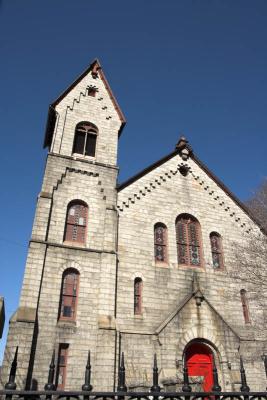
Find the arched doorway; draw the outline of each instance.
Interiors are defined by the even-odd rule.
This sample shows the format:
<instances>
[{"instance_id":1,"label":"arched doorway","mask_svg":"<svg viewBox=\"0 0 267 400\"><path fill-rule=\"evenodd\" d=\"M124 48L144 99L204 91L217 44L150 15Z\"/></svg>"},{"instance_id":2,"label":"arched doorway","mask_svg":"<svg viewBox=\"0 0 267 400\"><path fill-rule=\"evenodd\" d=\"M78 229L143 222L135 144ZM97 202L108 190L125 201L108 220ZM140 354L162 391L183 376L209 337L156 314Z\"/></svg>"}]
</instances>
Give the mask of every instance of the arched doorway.
<instances>
[{"instance_id":1,"label":"arched doorway","mask_svg":"<svg viewBox=\"0 0 267 400\"><path fill-rule=\"evenodd\" d=\"M213 382L213 354L211 348L207 345L203 343L199 342L192 342L186 347L185 352L185 359L188 370L188 376L203 376L204 380L202 386L204 391L208 392L212 390Z\"/></svg>"}]
</instances>

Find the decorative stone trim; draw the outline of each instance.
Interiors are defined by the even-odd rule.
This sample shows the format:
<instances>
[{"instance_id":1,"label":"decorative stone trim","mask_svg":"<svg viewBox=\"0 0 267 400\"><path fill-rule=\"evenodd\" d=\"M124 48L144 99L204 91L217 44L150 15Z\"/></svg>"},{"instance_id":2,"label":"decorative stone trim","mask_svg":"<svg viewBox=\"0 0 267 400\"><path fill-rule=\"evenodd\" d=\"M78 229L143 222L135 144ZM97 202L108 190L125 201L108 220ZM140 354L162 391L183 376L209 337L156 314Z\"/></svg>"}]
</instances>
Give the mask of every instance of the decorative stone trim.
<instances>
[{"instance_id":1,"label":"decorative stone trim","mask_svg":"<svg viewBox=\"0 0 267 400\"><path fill-rule=\"evenodd\" d=\"M118 206L118 211L123 212L125 208L130 208L131 204L135 204L137 200L140 200L142 196L145 196L153 190L165 183L168 177L170 179L174 176L182 169L186 169L188 174L191 174L194 180L207 192L220 207L223 207L224 211L232 218L234 218L234 222L238 223L239 227L244 228L246 233L249 234L252 230L245 221L241 221L240 217L237 216L235 211L233 211L229 205L218 195L215 192L200 176L195 174L190 166L186 163L182 162L178 164L176 171L171 169L167 172L160 175L142 188L137 193L133 193L127 200L123 200Z\"/></svg>"}]
</instances>

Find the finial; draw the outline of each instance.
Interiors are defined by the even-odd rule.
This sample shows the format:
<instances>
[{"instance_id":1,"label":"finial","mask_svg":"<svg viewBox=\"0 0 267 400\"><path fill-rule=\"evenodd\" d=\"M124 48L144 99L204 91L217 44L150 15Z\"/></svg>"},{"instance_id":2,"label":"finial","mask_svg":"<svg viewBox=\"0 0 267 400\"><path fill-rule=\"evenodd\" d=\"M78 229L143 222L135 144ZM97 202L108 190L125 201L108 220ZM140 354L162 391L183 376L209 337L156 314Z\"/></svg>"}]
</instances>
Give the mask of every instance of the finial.
<instances>
[{"instance_id":1,"label":"finial","mask_svg":"<svg viewBox=\"0 0 267 400\"><path fill-rule=\"evenodd\" d=\"M154 392L158 392L160 391L160 387L158 383L158 371L157 362L157 358L156 354L154 354L154 358L153 375L153 386L151 387L151 391Z\"/></svg>"},{"instance_id":2,"label":"finial","mask_svg":"<svg viewBox=\"0 0 267 400\"><path fill-rule=\"evenodd\" d=\"M124 352L122 352L121 361L119 369L118 378L118 385L117 390L123 392L127 392L127 388L125 384L125 374L124 357Z\"/></svg>"},{"instance_id":3,"label":"finial","mask_svg":"<svg viewBox=\"0 0 267 400\"><path fill-rule=\"evenodd\" d=\"M183 160L186 161L188 160L190 153L192 153L192 150L189 144L188 145L188 141L184 135L182 135L179 140L175 147L175 148L178 152Z\"/></svg>"},{"instance_id":4,"label":"finial","mask_svg":"<svg viewBox=\"0 0 267 400\"><path fill-rule=\"evenodd\" d=\"M183 378L184 382L184 383L182 387L182 391L188 393L192 391L192 389L189 384L188 369L186 365L186 361L184 358Z\"/></svg>"},{"instance_id":5,"label":"finial","mask_svg":"<svg viewBox=\"0 0 267 400\"><path fill-rule=\"evenodd\" d=\"M218 378L218 374L216 366L215 359L214 355L212 353L213 367L213 382L212 391L216 392L220 392L221 390L221 386L219 384Z\"/></svg>"},{"instance_id":6,"label":"finial","mask_svg":"<svg viewBox=\"0 0 267 400\"><path fill-rule=\"evenodd\" d=\"M240 391L243 392L249 392L250 390L249 386L247 384L246 379L245 368L244 370L243 359L241 355L240 356L240 370L241 380L241 384Z\"/></svg>"},{"instance_id":7,"label":"finial","mask_svg":"<svg viewBox=\"0 0 267 400\"><path fill-rule=\"evenodd\" d=\"M12 362L9 377L9 381L6 383L5 388L5 389L10 390L14 390L16 389L15 376L16 378L17 362L18 351L18 347L17 345L13 361Z\"/></svg>"},{"instance_id":8,"label":"finial","mask_svg":"<svg viewBox=\"0 0 267 400\"><path fill-rule=\"evenodd\" d=\"M93 388L90 382L91 378L91 371L90 354L90 349L88 352L88 357L85 372L85 380L83 385L82 386L82 390L85 391L92 391Z\"/></svg>"},{"instance_id":9,"label":"finial","mask_svg":"<svg viewBox=\"0 0 267 400\"><path fill-rule=\"evenodd\" d=\"M48 391L52 391L56 390L55 384L53 383L54 379L55 367L55 350L53 350L53 352L51 362L49 368L48 381L46 385L45 383L44 389Z\"/></svg>"}]
</instances>

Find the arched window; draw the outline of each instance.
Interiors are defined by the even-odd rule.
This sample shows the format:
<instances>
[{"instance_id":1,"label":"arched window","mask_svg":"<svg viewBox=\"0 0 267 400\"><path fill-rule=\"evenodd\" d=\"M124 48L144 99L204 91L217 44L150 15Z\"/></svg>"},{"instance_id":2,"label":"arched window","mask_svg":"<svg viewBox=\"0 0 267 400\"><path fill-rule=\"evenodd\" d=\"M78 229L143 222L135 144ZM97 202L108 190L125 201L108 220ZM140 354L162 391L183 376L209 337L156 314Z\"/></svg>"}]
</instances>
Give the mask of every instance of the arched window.
<instances>
[{"instance_id":1,"label":"arched window","mask_svg":"<svg viewBox=\"0 0 267 400\"><path fill-rule=\"evenodd\" d=\"M201 238L200 225L196 218L188 214L182 214L177 217L176 224L176 234L178 257L178 264L183 265L194 266L201 267Z\"/></svg>"},{"instance_id":2,"label":"arched window","mask_svg":"<svg viewBox=\"0 0 267 400\"><path fill-rule=\"evenodd\" d=\"M154 249L155 261L158 262L167 262L168 257L167 240L167 227L162 223L158 223L154 225Z\"/></svg>"},{"instance_id":3,"label":"arched window","mask_svg":"<svg viewBox=\"0 0 267 400\"><path fill-rule=\"evenodd\" d=\"M138 276L134 281L134 314L137 315L141 315L142 313L142 286L143 286L141 277L140 279Z\"/></svg>"},{"instance_id":4,"label":"arched window","mask_svg":"<svg viewBox=\"0 0 267 400\"><path fill-rule=\"evenodd\" d=\"M87 216L88 212L88 208L86 204L80 201L73 201L68 205L67 212L65 228L64 241L80 243L85 243L86 239Z\"/></svg>"},{"instance_id":5,"label":"arched window","mask_svg":"<svg viewBox=\"0 0 267 400\"><path fill-rule=\"evenodd\" d=\"M250 323L250 317L249 313L248 304L246 293L246 291L245 289L241 289L240 291L241 301L243 313L245 323Z\"/></svg>"},{"instance_id":6,"label":"arched window","mask_svg":"<svg viewBox=\"0 0 267 400\"><path fill-rule=\"evenodd\" d=\"M82 122L77 125L75 131L74 143L73 148L73 153L80 154L88 156L95 157L96 143L98 131L97 127L93 124L88 122Z\"/></svg>"},{"instance_id":7,"label":"arched window","mask_svg":"<svg viewBox=\"0 0 267 400\"><path fill-rule=\"evenodd\" d=\"M212 256L213 267L216 269L222 269L223 267L223 256L222 243L222 239L220 235L216 232L212 232L210 235L210 239Z\"/></svg>"},{"instance_id":8,"label":"arched window","mask_svg":"<svg viewBox=\"0 0 267 400\"><path fill-rule=\"evenodd\" d=\"M60 320L75 320L76 316L77 302L78 289L79 283L79 272L73 269L69 269L63 272L62 283L60 300L59 317Z\"/></svg>"}]
</instances>

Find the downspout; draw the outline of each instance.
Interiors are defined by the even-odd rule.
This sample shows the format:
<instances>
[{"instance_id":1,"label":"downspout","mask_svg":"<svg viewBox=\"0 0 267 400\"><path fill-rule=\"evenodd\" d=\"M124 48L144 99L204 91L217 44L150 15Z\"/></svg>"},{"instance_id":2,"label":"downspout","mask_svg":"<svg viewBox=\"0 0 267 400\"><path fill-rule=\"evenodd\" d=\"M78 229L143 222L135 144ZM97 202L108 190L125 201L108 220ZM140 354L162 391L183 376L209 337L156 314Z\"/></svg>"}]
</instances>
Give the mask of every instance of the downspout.
<instances>
[{"instance_id":1,"label":"downspout","mask_svg":"<svg viewBox=\"0 0 267 400\"><path fill-rule=\"evenodd\" d=\"M40 280L38 296L37 300L36 311L32 340L30 355L27 374L25 386L25 390L29 390L31 389L33 369L34 369L34 364L36 351L38 335L38 313L41 293L42 285L47 254L48 246L47 242L49 233L51 218L53 202L53 196L52 194L51 200L48 219L47 227L45 237L45 242L46 242L41 276Z\"/></svg>"},{"instance_id":2,"label":"downspout","mask_svg":"<svg viewBox=\"0 0 267 400\"><path fill-rule=\"evenodd\" d=\"M117 301L118 281L118 273L119 263L118 250L118 246L119 218L119 213L117 207L116 210L116 214L117 218L116 231L115 246L116 258L116 262L115 283L115 288L114 309L114 317L116 321L117 313ZM115 344L114 349L115 347L114 354L114 372L113 387L113 391L115 391L116 387L116 383L117 363L117 347L118 335L117 326L116 324L115 333ZM120 359L120 337L121 335L119 333L119 361ZM116 198L116 205L117 203L118 196L118 192L117 191Z\"/></svg>"}]
</instances>

